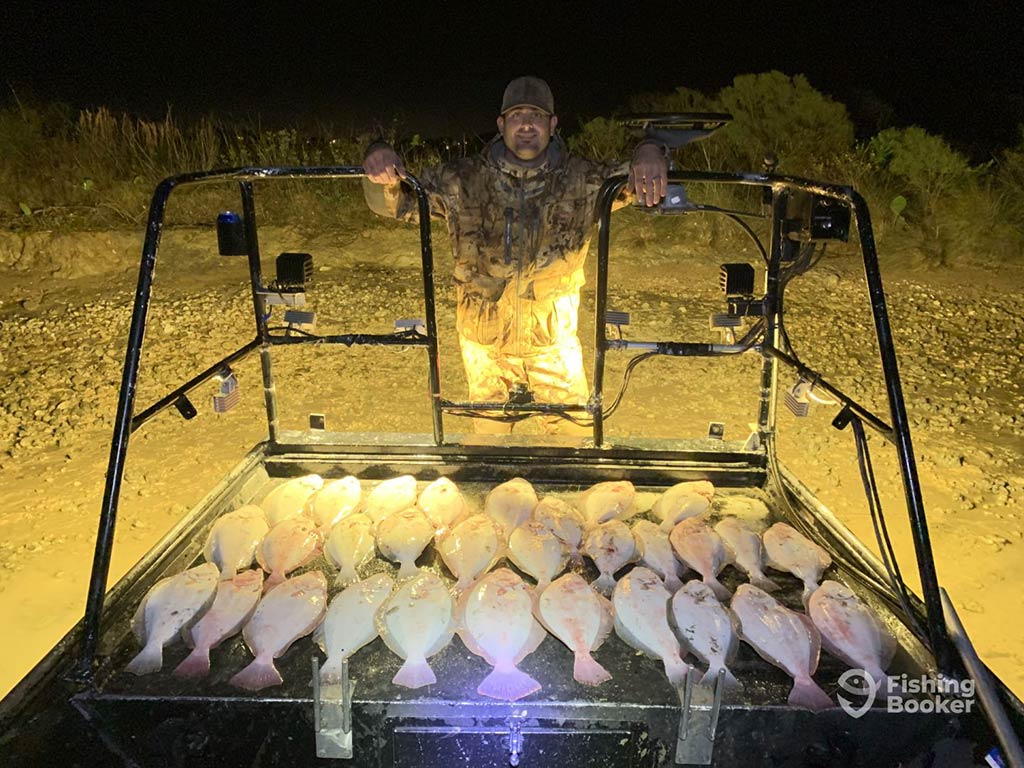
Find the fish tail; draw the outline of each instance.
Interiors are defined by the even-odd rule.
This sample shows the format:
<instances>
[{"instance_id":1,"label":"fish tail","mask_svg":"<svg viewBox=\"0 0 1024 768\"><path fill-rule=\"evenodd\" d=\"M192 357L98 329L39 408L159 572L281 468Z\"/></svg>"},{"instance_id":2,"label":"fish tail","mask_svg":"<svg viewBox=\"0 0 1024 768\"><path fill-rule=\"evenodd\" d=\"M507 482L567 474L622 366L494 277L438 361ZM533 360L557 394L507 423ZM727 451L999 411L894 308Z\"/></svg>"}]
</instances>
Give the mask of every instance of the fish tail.
<instances>
[{"instance_id":1,"label":"fish tail","mask_svg":"<svg viewBox=\"0 0 1024 768\"><path fill-rule=\"evenodd\" d=\"M664 585L667 590L673 594L679 590L683 585L681 579L674 571L670 570L667 573L664 579Z\"/></svg>"},{"instance_id":2,"label":"fish tail","mask_svg":"<svg viewBox=\"0 0 1024 768\"><path fill-rule=\"evenodd\" d=\"M722 680L723 692L740 691L743 689L743 685L736 678L730 670L722 663L717 665L711 665L700 681L701 684L713 687L718 679L720 672L725 671Z\"/></svg>"},{"instance_id":3,"label":"fish tail","mask_svg":"<svg viewBox=\"0 0 1024 768\"><path fill-rule=\"evenodd\" d=\"M354 568L350 566L341 568L335 580L335 585L340 588L346 587L358 581L358 576Z\"/></svg>"},{"instance_id":4,"label":"fish tail","mask_svg":"<svg viewBox=\"0 0 1024 768\"><path fill-rule=\"evenodd\" d=\"M727 588L713 575L709 575L703 579L704 583L710 588L716 597L721 601L727 601L731 598L731 594Z\"/></svg>"},{"instance_id":5,"label":"fish tail","mask_svg":"<svg viewBox=\"0 0 1024 768\"><path fill-rule=\"evenodd\" d=\"M778 591L781 587L775 582L762 573L755 573L750 575L750 583L766 592Z\"/></svg>"},{"instance_id":6,"label":"fish tail","mask_svg":"<svg viewBox=\"0 0 1024 768\"><path fill-rule=\"evenodd\" d=\"M412 689L416 689L436 682L435 675L423 657L416 658L410 657L405 662L393 678L392 683Z\"/></svg>"},{"instance_id":7,"label":"fish tail","mask_svg":"<svg viewBox=\"0 0 1024 768\"><path fill-rule=\"evenodd\" d=\"M342 673L343 659L338 656L329 656L320 669L320 680L322 684L333 684L342 682Z\"/></svg>"},{"instance_id":8,"label":"fish tail","mask_svg":"<svg viewBox=\"0 0 1024 768\"><path fill-rule=\"evenodd\" d=\"M266 660L258 657L245 668L236 674L228 681L230 685L254 691L282 683L283 679L273 663L272 659Z\"/></svg>"},{"instance_id":9,"label":"fish tail","mask_svg":"<svg viewBox=\"0 0 1024 768\"><path fill-rule=\"evenodd\" d=\"M804 589L802 593L802 602L805 610L809 604L809 601L814 592L818 589L819 585L813 581L809 581L804 583Z\"/></svg>"},{"instance_id":10,"label":"fish tail","mask_svg":"<svg viewBox=\"0 0 1024 768\"><path fill-rule=\"evenodd\" d=\"M675 526L675 521L671 517L667 517L660 523L659 528L660 530L666 532L671 532Z\"/></svg>"},{"instance_id":11,"label":"fish tail","mask_svg":"<svg viewBox=\"0 0 1024 768\"><path fill-rule=\"evenodd\" d=\"M408 560L403 562L402 562L399 570L397 576L398 579L403 579L415 576L421 571L416 565L414 560Z\"/></svg>"},{"instance_id":12,"label":"fish tail","mask_svg":"<svg viewBox=\"0 0 1024 768\"><path fill-rule=\"evenodd\" d=\"M612 675L592 657L589 651L584 649L576 651L575 656L573 672L574 679L583 684L595 686L611 679Z\"/></svg>"},{"instance_id":13,"label":"fish tail","mask_svg":"<svg viewBox=\"0 0 1024 768\"><path fill-rule=\"evenodd\" d=\"M835 705L827 694L817 684L812 678L807 677L794 680L794 686L788 698L788 703L794 706L805 708L815 711L834 707Z\"/></svg>"},{"instance_id":14,"label":"fish tail","mask_svg":"<svg viewBox=\"0 0 1024 768\"><path fill-rule=\"evenodd\" d=\"M607 573L602 573L597 580L593 581L593 587L599 592L605 595L609 595L614 590L616 583L613 574Z\"/></svg>"},{"instance_id":15,"label":"fish tail","mask_svg":"<svg viewBox=\"0 0 1024 768\"><path fill-rule=\"evenodd\" d=\"M175 669L172 673L176 676L186 678L196 678L205 676L209 674L211 665L209 653L210 651L209 647L197 646Z\"/></svg>"},{"instance_id":16,"label":"fish tail","mask_svg":"<svg viewBox=\"0 0 1024 768\"><path fill-rule=\"evenodd\" d=\"M235 568L226 562L222 567L220 573L220 580L223 581L228 580L232 580L235 576L237 572Z\"/></svg>"},{"instance_id":17,"label":"fish tail","mask_svg":"<svg viewBox=\"0 0 1024 768\"><path fill-rule=\"evenodd\" d=\"M126 671L139 676L156 672L162 668L163 660L163 646L158 642L150 642L142 649L137 656L132 659L126 667Z\"/></svg>"},{"instance_id":18,"label":"fish tail","mask_svg":"<svg viewBox=\"0 0 1024 768\"><path fill-rule=\"evenodd\" d=\"M479 694L492 698L507 701L515 701L540 690L541 686L534 678L510 664L496 666L492 672L483 680L477 689Z\"/></svg>"},{"instance_id":19,"label":"fish tail","mask_svg":"<svg viewBox=\"0 0 1024 768\"><path fill-rule=\"evenodd\" d=\"M265 581L263 587L263 594L267 593L276 586L285 581L285 574L280 571L273 571Z\"/></svg>"}]
</instances>

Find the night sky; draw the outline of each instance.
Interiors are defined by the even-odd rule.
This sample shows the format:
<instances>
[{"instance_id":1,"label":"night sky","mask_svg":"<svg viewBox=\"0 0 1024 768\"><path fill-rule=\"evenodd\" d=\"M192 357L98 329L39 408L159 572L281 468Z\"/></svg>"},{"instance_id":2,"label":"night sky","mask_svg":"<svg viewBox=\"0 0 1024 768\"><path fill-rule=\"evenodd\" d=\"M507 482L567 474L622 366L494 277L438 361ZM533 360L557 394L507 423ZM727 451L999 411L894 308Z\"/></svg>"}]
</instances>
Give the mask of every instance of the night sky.
<instances>
[{"instance_id":1,"label":"night sky","mask_svg":"<svg viewBox=\"0 0 1024 768\"><path fill-rule=\"evenodd\" d=\"M7 0L0 11L0 70L5 81L3 104L11 104L11 89L39 100L60 100L78 107L103 105L151 117L162 116L168 104L182 117L211 113L240 117L260 116L266 125L328 122L345 129L399 120L408 130L430 135L491 132L503 85L513 76L530 73L548 79L555 93L557 110L567 127L622 106L627 95L686 86L713 93L738 74L772 70L806 75L814 87L846 103L863 133L877 126L877 115L891 112L895 125L919 124L974 152L1017 141L1017 124L1024 122L1022 17L1014 2L932 3L905 2L784 4L762 4L660 0L647 9L639 3L461 3L243 2L31 3Z\"/></svg>"}]
</instances>

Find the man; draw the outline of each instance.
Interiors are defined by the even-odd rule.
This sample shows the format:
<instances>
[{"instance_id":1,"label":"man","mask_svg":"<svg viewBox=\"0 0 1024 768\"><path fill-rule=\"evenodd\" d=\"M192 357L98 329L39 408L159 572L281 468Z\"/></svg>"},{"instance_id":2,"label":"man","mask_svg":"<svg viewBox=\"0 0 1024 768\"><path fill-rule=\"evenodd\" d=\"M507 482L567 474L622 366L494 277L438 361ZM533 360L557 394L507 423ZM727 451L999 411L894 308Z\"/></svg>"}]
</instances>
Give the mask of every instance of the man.
<instances>
[{"instance_id":1,"label":"man","mask_svg":"<svg viewBox=\"0 0 1024 768\"><path fill-rule=\"evenodd\" d=\"M458 159L424 171L418 176L428 195L432 216L446 221L454 252L459 341L472 402L506 402L513 387L525 385L539 403L585 403L589 396L577 328L580 289L584 282L583 264L596 219L596 196L605 178L626 172L626 164L597 162L571 155L555 131L557 124L552 93L546 82L536 77L519 77L506 86L497 123L499 133L478 156ZM368 206L377 214L413 221L417 215L415 195L400 183L406 172L401 157L388 145L379 141L368 148L363 165L369 184L363 184ZM646 140L639 144L628 167L631 181L615 207L625 205L633 195L653 207L664 197L668 170L666 148ZM588 431L558 416L543 416L546 432L587 435ZM479 418L474 423L477 432L510 432L512 423Z\"/></svg>"}]
</instances>

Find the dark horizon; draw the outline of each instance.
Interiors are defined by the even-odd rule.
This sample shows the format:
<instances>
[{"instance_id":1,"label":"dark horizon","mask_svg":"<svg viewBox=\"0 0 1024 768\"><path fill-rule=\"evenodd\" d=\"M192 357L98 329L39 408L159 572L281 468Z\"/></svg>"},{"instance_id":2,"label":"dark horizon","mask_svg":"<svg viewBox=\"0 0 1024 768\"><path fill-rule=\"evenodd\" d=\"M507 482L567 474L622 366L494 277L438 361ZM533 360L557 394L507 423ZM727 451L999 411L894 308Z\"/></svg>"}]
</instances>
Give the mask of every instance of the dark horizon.
<instances>
[{"instance_id":1,"label":"dark horizon","mask_svg":"<svg viewBox=\"0 0 1024 768\"><path fill-rule=\"evenodd\" d=\"M806 76L813 87L846 105L861 135L887 125L919 125L977 156L1019 142L1024 104L1019 12L1008 2L979 2L968 11L851 7L818 3L806 11L728 8L685 10L678 4L653 12L633 7L615 14L596 15L596 5L566 3L544 9L542 19L530 22L487 14L481 5L471 14L450 3L434 11L342 6L340 2L302 2L247 7L221 2L146 5L29 3L13 0L0 13L5 87L2 102L12 104L15 95L84 108L106 107L152 119L163 116L168 107L185 119L210 114L232 118L260 118L270 127L328 122L339 128L365 129L397 121L404 130L429 135L491 134L503 86L513 76L533 73L550 81L564 127L623 108L629 95L688 87L712 94L740 75L774 70Z\"/></svg>"}]
</instances>

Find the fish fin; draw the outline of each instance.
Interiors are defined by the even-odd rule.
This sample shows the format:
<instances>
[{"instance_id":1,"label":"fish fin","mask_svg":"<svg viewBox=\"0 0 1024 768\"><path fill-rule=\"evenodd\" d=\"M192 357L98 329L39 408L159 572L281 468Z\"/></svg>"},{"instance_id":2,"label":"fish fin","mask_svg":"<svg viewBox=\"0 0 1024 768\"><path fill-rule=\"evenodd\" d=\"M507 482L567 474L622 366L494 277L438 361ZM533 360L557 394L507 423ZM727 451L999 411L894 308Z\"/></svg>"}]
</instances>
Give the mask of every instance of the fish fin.
<instances>
[{"instance_id":1,"label":"fish fin","mask_svg":"<svg viewBox=\"0 0 1024 768\"><path fill-rule=\"evenodd\" d=\"M610 594L614 590L616 583L613 574L602 573L597 580L592 583L592 586L600 593L606 595Z\"/></svg>"},{"instance_id":2,"label":"fish fin","mask_svg":"<svg viewBox=\"0 0 1024 768\"><path fill-rule=\"evenodd\" d=\"M341 568L335 579L335 587L344 588L359 581L359 578L355 568L350 566Z\"/></svg>"},{"instance_id":3,"label":"fish fin","mask_svg":"<svg viewBox=\"0 0 1024 768\"><path fill-rule=\"evenodd\" d=\"M738 692L743 690L743 686L725 665L720 665L716 666L712 665L700 680L701 684L712 687L716 684L720 670L724 670L724 674L722 678L723 693Z\"/></svg>"},{"instance_id":4,"label":"fish fin","mask_svg":"<svg viewBox=\"0 0 1024 768\"><path fill-rule=\"evenodd\" d=\"M669 682L676 688L685 684L687 675L690 668L676 653L675 655L664 657L662 659Z\"/></svg>"},{"instance_id":5,"label":"fish fin","mask_svg":"<svg viewBox=\"0 0 1024 768\"><path fill-rule=\"evenodd\" d=\"M515 701L540 690L541 686L535 679L513 666L509 665L495 668L481 683L477 689L477 693L495 699L507 701Z\"/></svg>"},{"instance_id":6,"label":"fish fin","mask_svg":"<svg viewBox=\"0 0 1024 768\"><path fill-rule=\"evenodd\" d=\"M673 571L669 571L664 578L664 585L667 590L674 595L683 585L679 576Z\"/></svg>"},{"instance_id":7,"label":"fish fin","mask_svg":"<svg viewBox=\"0 0 1024 768\"><path fill-rule=\"evenodd\" d=\"M531 630L524 645L516 655L514 663L518 665L524 658L535 651L547 636L547 631L535 617L532 617Z\"/></svg>"},{"instance_id":8,"label":"fish fin","mask_svg":"<svg viewBox=\"0 0 1024 768\"><path fill-rule=\"evenodd\" d=\"M807 615L794 612L794 614L803 624L808 632L810 643L808 663L808 673L813 675L817 669L820 657L822 642L822 638L821 634L811 619Z\"/></svg>"},{"instance_id":9,"label":"fish fin","mask_svg":"<svg viewBox=\"0 0 1024 768\"><path fill-rule=\"evenodd\" d=\"M659 530L666 532L671 532L675 525L675 521L670 517L665 517L667 518L663 519L659 526Z\"/></svg>"},{"instance_id":10,"label":"fish fin","mask_svg":"<svg viewBox=\"0 0 1024 768\"><path fill-rule=\"evenodd\" d=\"M788 568L784 566L772 557L767 547L764 547L763 551L764 557L764 565L769 568L776 571L788 573L790 572Z\"/></svg>"},{"instance_id":11,"label":"fish fin","mask_svg":"<svg viewBox=\"0 0 1024 768\"><path fill-rule=\"evenodd\" d=\"M194 678L203 677L209 674L211 665L208 647L196 647L175 669L172 673L176 676L186 678Z\"/></svg>"},{"instance_id":12,"label":"fish fin","mask_svg":"<svg viewBox=\"0 0 1024 768\"><path fill-rule=\"evenodd\" d=\"M751 575L749 580L752 585L757 587L766 592L778 591L780 586L762 573Z\"/></svg>"},{"instance_id":13,"label":"fish fin","mask_svg":"<svg viewBox=\"0 0 1024 768\"><path fill-rule=\"evenodd\" d=\"M812 678L808 677L803 679L794 680L794 686L788 698L788 703L793 706L805 708L814 711L831 708L836 705L818 684Z\"/></svg>"},{"instance_id":14,"label":"fish fin","mask_svg":"<svg viewBox=\"0 0 1024 768\"><path fill-rule=\"evenodd\" d=\"M614 628L614 607L611 601L601 594L594 592L601 610L600 621L598 631L590 648L590 652L595 652L603 643L611 633Z\"/></svg>"},{"instance_id":15,"label":"fish fin","mask_svg":"<svg viewBox=\"0 0 1024 768\"><path fill-rule=\"evenodd\" d=\"M712 591L718 600L723 601L728 601L732 596L728 589L714 576L708 576L703 579L703 581Z\"/></svg>"},{"instance_id":16,"label":"fish fin","mask_svg":"<svg viewBox=\"0 0 1024 768\"><path fill-rule=\"evenodd\" d=\"M264 582L263 587L263 594L265 595L275 587L286 580L286 576L283 572L277 571L273 571Z\"/></svg>"},{"instance_id":17,"label":"fish fin","mask_svg":"<svg viewBox=\"0 0 1024 768\"><path fill-rule=\"evenodd\" d=\"M131 620L131 628L133 633L140 643L145 644L146 640L145 611L152 589L144 597L137 608Z\"/></svg>"},{"instance_id":18,"label":"fish fin","mask_svg":"<svg viewBox=\"0 0 1024 768\"><path fill-rule=\"evenodd\" d=\"M271 660L266 661L258 657L245 668L236 674L228 681L230 685L254 691L282 683L283 679Z\"/></svg>"},{"instance_id":19,"label":"fish fin","mask_svg":"<svg viewBox=\"0 0 1024 768\"><path fill-rule=\"evenodd\" d=\"M141 650L137 656L132 659L126 667L126 671L139 676L156 672L162 668L163 660L163 646L158 642L148 644Z\"/></svg>"},{"instance_id":20,"label":"fish fin","mask_svg":"<svg viewBox=\"0 0 1024 768\"><path fill-rule=\"evenodd\" d=\"M813 581L809 582L805 582L801 598L805 611L808 608L810 599L813 594L819 587L819 585Z\"/></svg>"},{"instance_id":21,"label":"fish fin","mask_svg":"<svg viewBox=\"0 0 1024 768\"><path fill-rule=\"evenodd\" d=\"M397 576L399 580L413 577L420 573L420 569L416 565L415 560L409 560L402 562L399 570Z\"/></svg>"},{"instance_id":22,"label":"fish fin","mask_svg":"<svg viewBox=\"0 0 1024 768\"><path fill-rule=\"evenodd\" d=\"M898 647L898 643L885 624L872 612L872 618L879 634L880 646L880 666L884 670L890 665Z\"/></svg>"},{"instance_id":23,"label":"fish fin","mask_svg":"<svg viewBox=\"0 0 1024 768\"><path fill-rule=\"evenodd\" d=\"M587 650L580 650L575 653L573 676L575 680L585 685L596 686L612 678L611 674L591 656Z\"/></svg>"},{"instance_id":24,"label":"fish fin","mask_svg":"<svg viewBox=\"0 0 1024 768\"><path fill-rule=\"evenodd\" d=\"M416 689L436 682L436 677L424 658L414 659L410 657L405 662L393 678L391 683L412 689Z\"/></svg>"},{"instance_id":25,"label":"fish fin","mask_svg":"<svg viewBox=\"0 0 1024 768\"><path fill-rule=\"evenodd\" d=\"M496 660L481 647L475 640L470 632L463 627L461 627L455 631L465 647L474 654L481 657L492 666L496 666Z\"/></svg>"},{"instance_id":26,"label":"fish fin","mask_svg":"<svg viewBox=\"0 0 1024 768\"><path fill-rule=\"evenodd\" d=\"M237 572L235 568L226 562L220 569L220 580L223 581L228 580L232 580L235 576Z\"/></svg>"}]
</instances>

